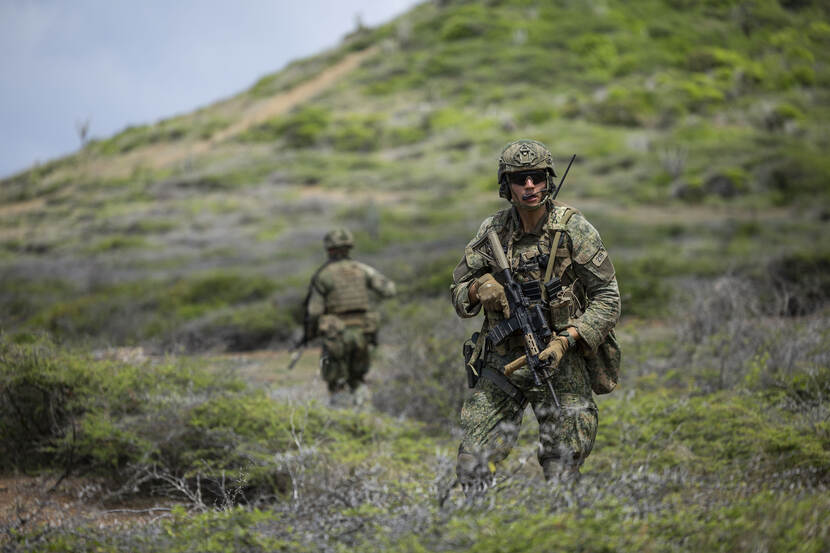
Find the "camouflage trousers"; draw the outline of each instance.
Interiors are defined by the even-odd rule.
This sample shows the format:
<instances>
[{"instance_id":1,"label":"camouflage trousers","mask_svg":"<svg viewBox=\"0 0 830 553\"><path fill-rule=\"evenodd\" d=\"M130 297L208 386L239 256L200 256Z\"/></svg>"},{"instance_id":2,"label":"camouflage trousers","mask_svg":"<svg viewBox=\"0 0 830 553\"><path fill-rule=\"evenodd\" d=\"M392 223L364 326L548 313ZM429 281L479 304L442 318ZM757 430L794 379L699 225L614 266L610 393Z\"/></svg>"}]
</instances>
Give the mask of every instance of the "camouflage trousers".
<instances>
[{"instance_id":1,"label":"camouflage trousers","mask_svg":"<svg viewBox=\"0 0 830 553\"><path fill-rule=\"evenodd\" d=\"M529 370L525 367L513 373L511 380L524 394L539 424L539 442L537 457L546 479L576 477L581 466L592 449L598 426L598 411L592 397L556 392L562 409L558 414L548 387L537 387ZM461 411L461 424L464 434L459 450L456 469L462 487L491 477L491 466L506 458L517 441L526 405L520 405L488 379L483 378L478 381L475 391L465 402ZM491 352L487 364L500 370L512 357L503 358Z\"/></svg>"},{"instance_id":2,"label":"camouflage trousers","mask_svg":"<svg viewBox=\"0 0 830 553\"><path fill-rule=\"evenodd\" d=\"M329 392L333 393L344 389L348 386L349 390L354 390L361 384L369 369L371 340L360 326L340 326L340 328L327 330L323 335L321 363L321 376L327 384Z\"/></svg>"}]
</instances>

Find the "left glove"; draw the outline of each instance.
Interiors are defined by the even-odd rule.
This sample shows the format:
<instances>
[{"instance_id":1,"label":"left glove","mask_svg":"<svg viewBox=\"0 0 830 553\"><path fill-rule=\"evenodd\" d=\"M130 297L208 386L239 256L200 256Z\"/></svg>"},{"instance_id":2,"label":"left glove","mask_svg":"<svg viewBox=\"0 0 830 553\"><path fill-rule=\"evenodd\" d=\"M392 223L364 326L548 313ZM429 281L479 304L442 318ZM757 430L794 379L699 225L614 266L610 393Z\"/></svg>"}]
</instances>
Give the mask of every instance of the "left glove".
<instances>
[{"instance_id":1,"label":"left glove","mask_svg":"<svg viewBox=\"0 0 830 553\"><path fill-rule=\"evenodd\" d=\"M556 367L563 357L569 346L568 340L563 336L555 336L550 342L546 348L539 353L539 359L543 361L549 359L552 367Z\"/></svg>"}]
</instances>

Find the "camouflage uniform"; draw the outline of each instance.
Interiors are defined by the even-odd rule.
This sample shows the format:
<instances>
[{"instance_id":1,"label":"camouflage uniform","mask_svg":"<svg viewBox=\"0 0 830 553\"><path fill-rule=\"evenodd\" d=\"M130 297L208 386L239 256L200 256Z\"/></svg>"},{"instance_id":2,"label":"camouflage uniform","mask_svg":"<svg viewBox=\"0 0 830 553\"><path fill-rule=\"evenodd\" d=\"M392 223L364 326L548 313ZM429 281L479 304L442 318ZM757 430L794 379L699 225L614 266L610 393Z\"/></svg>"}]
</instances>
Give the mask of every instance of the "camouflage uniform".
<instances>
[{"instance_id":1,"label":"camouflage uniform","mask_svg":"<svg viewBox=\"0 0 830 553\"><path fill-rule=\"evenodd\" d=\"M457 314L463 318L474 317L481 309L481 303L470 304L469 287L479 276L492 271L487 261L470 246L491 229L496 230L504 247L515 279L519 282L543 279L555 231L561 231L552 275L560 277L570 299L565 311L547 310L552 330L556 333L570 326L577 328L581 338L576 347L568 349L550 378L563 409L558 416L547 387L537 387L527 366L517 370L508 379L523 392L539 423L540 435L538 458L547 479L561 475L575 475L592 448L598 425L598 415L583 355L585 349L596 349L616 323L620 312L620 297L613 266L597 231L579 212L562 203L545 200L547 213L533 231L525 233L515 207L504 209L485 220L454 271L451 295ZM464 436L459 448L457 471L462 485L488 473L488 465L505 459L516 442L526 404L519 404L488 379L481 378L462 408L461 419ZM485 363L502 373L505 364L525 354L520 336L511 336L486 354ZM504 317L500 314L486 310L482 334ZM561 223L567 209L574 211L565 225Z\"/></svg>"},{"instance_id":2,"label":"camouflage uniform","mask_svg":"<svg viewBox=\"0 0 830 553\"><path fill-rule=\"evenodd\" d=\"M352 235L343 229L327 234L325 242L330 252L330 260L313 276L307 305L308 323L314 333L322 338L321 374L330 392L334 393L347 389L354 391L362 383L370 364L370 346L374 344L377 330L378 314L370 310L369 289L386 298L395 294L395 284L372 267L349 258L345 248L350 248L353 242ZM332 244L340 249L338 254L333 254Z\"/></svg>"}]
</instances>

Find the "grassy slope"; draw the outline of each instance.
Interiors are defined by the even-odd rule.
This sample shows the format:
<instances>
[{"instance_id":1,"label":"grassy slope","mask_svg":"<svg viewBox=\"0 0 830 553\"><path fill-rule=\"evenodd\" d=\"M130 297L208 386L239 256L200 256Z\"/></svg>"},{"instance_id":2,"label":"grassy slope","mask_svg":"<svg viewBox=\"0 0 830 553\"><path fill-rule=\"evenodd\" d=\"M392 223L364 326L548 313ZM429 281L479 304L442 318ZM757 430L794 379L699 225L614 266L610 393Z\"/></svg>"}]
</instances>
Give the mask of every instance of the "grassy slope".
<instances>
[{"instance_id":1,"label":"grassy slope","mask_svg":"<svg viewBox=\"0 0 830 553\"><path fill-rule=\"evenodd\" d=\"M5 180L2 188L3 216L0 228L0 270L4 328L44 327L70 338L89 336L111 342L153 343L165 349L189 340L195 328L212 343L236 348L257 347L287 322L307 276L320 261L319 236L332 224L346 224L356 231L360 254L420 293L443 293L447 273L459 248L484 215L500 204L493 192L493 165L500 147L515 136L534 136L551 145L561 166L572 151L579 156L562 196L587 212L615 253L629 315L653 315L655 304L644 292L660 285L646 280L759 266L794 249L827 260L826 203L830 165L825 161L830 29L820 3L783 7L773 0L748 3L662 2L654 0L626 8L619 2L538 4L531 2L425 4L386 26L354 35L341 47L267 77L239 96L199 111L92 143L80 153ZM160 297L202 285L205 279L229 277L268 278L282 309L278 323L268 326L254 315L271 306L262 297L226 299L206 306L198 299L171 306ZM313 81L369 44L378 48L362 65L287 112L243 130L239 124L271 102L286 102L284 94L297 84ZM131 322L108 329L94 323L104 313L118 313ZM224 334L252 335L239 345ZM254 317L250 328L240 321Z\"/></svg>"},{"instance_id":2,"label":"grassy slope","mask_svg":"<svg viewBox=\"0 0 830 553\"><path fill-rule=\"evenodd\" d=\"M774 269L779 283L827 290L826 280L811 283L827 265L827 137L830 25L820 2L654 2L440 2L425 4L386 26L358 33L338 48L267 77L236 98L153 126L135 128L3 182L0 257L2 326L14 341L27 342L42 328L69 342L248 349L288 338L304 283L322 257L318 242L325 227L344 223L357 232L359 256L397 278L409 300L386 304L388 344L377 365L375 404L385 413L425 419L437 443L416 426L339 415L301 401L310 420L308 465L300 495L292 498L290 470L301 456L284 423L293 403L280 399L281 380L270 384L271 397L230 385L205 389L205 376L165 380L176 393L143 392L148 405L130 403L130 379L115 382L111 399L79 412L81 445L68 442L65 427L41 443L120 485L141 472L141 462L164 460L177 475L215 477L218 466L248 473L252 498L277 494L249 509L178 515L161 526L109 535L88 529L25 534L14 542L25 547L204 550L246 543L249 550L471 550L549 550L553 542L583 550L822 550L826 545L828 460L826 310L780 322L781 310L723 312L732 299L711 288L706 313L671 310L669 300L690 278L719 279L728 270L746 280ZM581 208L599 229L613 253L624 298L625 379L623 389L600 402L601 428L581 486L573 490L545 487L533 459L531 422L490 500L469 506L453 493L441 509L437 503L452 464L454 418L463 390L455 353L464 333L442 298L459 249L494 206L494 160L502 144L517 136L534 136L551 145L560 167L572 151L579 155L561 198ZM244 115L371 45L379 48L357 69L287 112L229 135ZM190 441L159 443L147 422L159 420L159 410L188 430ZM108 369L62 363L79 386ZM4 391L26 372L7 362ZM797 344L800 353L784 358L785 343ZM26 467L7 455L4 467ZM754 306L751 293L737 303ZM216 444L234 444L230 454Z\"/></svg>"}]
</instances>

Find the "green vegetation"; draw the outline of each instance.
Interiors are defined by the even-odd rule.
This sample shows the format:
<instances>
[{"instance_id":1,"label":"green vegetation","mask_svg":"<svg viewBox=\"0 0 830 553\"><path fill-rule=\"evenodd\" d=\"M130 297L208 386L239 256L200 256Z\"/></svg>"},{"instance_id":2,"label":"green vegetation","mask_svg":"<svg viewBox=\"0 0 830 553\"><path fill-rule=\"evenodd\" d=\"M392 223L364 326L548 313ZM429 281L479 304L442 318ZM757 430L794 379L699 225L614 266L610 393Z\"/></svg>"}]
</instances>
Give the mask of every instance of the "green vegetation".
<instances>
[{"instance_id":1,"label":"green vegetation","mask_svg":"<svg viewBox=\"0 0 830 553\"><path fill-rule=\"evenodd\" d=\"M278 289L278 283L259 275L245 276L227 271L192 276L186 279L158 282L143 282L101 287L86 294L65 290L64 294L77 297L55 302L49 309L30 319L24 327L32 329L46 329L60 339L92 341L102 343L153 343L165 349L181 347L190 350L199 349L226 348L233 351L248 350L264 346L273 340L288 338L295 322L291 313L275 309L271 302L272 296ZM31 313L34 309L23 299L15 309L23 314ZM28 285L19 284L23 290L32 290Z\"/></svg>"},{"instance_id":2,"label":"green vegetation","mask_svg":"<svg viewBox=\"0 0 830 553\"><path fill-rule=\"evenodd\" d=\"M218 117L213 117L197 112L194 116L186 117L177 117L165 120L152 125L131 126L113 137L105 140L92 140L84 150L92 155L111 156L127 153L143 146L180 141L188 138L193 139L206 140L229 125L231 121Z\"/></svg>"},{"instance_id":3,"label":"green vegetation","mask_svg":"<svg viewBox=\"0 0 830 553\"><path fill-rule=\"evenodd\" d=\"M147 361L139 365L113 361L95 361L82 355L58 352L53 344L41 341L17 346L4 340L0 348L0 375L2 382L0 435L4 444L0 467L33 470L50 466L68 472L93 472L107 479L117 493L134 493L180 480L185 497L200 484L204 500L219 504L232 501L235 495L288 494L297 484L290 465L297 455L309 471L329 455L340 463L357 467L389 448L403 455L397 459L420 459L432 446L420 436L417 427L350 412L333 412L314 404L300 406L274 402L262 391L247 390L244 383L230 375L207 371L192 363L161 363ZM225 472L230 478L226 485L223 480Z\"/></svg>"},{"instance_id":4,"label":"green vegetation","mask_svg":"<svg viewBox=\"0 0 830 553\"><path fill-rule=\"evenodd\" d=\"M426 2L377 29L359 28L339 46L264 77L240 95L190 114L132 128L0 182L0 468L7 473L88 477L93 501L119 505L163 498L178 505L158 519L103 529L79 516L53 528L12 520L0 526L0 545L11 551L552 551L826 551L830 468L828 303L830 280L828 121L830 112L830 10L818 0L452 1ZM480 322L457 319L446 299L452 270L483 217L508 204L496 197L495 164L502 145L524 135L550 145L560 175L571 153L578 154L559 199L580 209L600 231L613 259L623 299L621 388L599 399L600 430L578 485L544 484L535 461L536 423L527 419L518 448L498 469L494 486L481 501L467 501L452 482L460 405L467 393L459 347ZM382 305L383 323L371 380L373 414L333 411L315 401L316 358L310 352L289 376L278 368L299 327L308 277L325 259L320 240L327 228L343 224L355 232L355 255L396 280L400 297ZM359 67L291 107L236 133L236 124L369 46L374 48ZM143 360L111 360L112 347L143 347ZM280 360L270 365L249 351L267 348ZM269 375L250 376L261 363Z\"/></svg>"}]
</instances>

